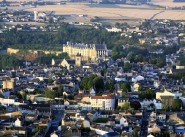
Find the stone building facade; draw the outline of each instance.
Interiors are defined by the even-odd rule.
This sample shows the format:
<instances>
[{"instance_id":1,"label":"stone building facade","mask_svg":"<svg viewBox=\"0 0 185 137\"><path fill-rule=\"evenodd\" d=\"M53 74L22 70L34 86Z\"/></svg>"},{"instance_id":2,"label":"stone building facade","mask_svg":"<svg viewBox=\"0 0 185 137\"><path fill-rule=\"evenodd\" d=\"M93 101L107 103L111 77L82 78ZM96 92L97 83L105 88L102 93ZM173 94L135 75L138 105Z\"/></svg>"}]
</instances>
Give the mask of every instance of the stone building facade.
<instances>
[{"instance_id":1,"label":"stone building facade","mask_svg":"<svg viewBox=\"0 0 185 137\"><path fill-rule=\"evenodd\" d=\"M68 44L63 45L63 52L64 52L68 53L69 57L73 59L77 58L76 57L76 55L81 55L83 61L95 61L102 58L102 59L106 59L104 58L108 57L108 50L106 45L104 44L87 44L79 43L81 44L76 44L69 42L66 43Z\"/></svg>"}]
</instances>

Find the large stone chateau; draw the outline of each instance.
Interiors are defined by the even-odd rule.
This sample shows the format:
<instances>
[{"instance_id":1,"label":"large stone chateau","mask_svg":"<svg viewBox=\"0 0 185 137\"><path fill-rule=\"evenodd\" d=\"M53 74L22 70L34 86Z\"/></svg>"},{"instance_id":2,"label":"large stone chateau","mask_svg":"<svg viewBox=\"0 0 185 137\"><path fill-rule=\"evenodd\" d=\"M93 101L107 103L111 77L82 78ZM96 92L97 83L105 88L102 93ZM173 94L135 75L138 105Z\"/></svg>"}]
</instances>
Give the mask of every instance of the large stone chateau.
<instances>
[{"instance_id":1,"label":"large stone chateau","mask_svg":"<svg viewBox=\"0 0 185 137\"><path fill-rule=\"evenodd\" d=\"M104 44L85 44L81 43L76 44L69 42L66 43L68 44L63 45L63 52L69 53L67 54L71 57L69 58L75 59L76 55L81 55L82 59L82 60L86 61L90 60L91 61L95 61L102 58L102 59L106 59L104 58L108 57L108 50L106 45Z\"/></svg>"}]
</instances>

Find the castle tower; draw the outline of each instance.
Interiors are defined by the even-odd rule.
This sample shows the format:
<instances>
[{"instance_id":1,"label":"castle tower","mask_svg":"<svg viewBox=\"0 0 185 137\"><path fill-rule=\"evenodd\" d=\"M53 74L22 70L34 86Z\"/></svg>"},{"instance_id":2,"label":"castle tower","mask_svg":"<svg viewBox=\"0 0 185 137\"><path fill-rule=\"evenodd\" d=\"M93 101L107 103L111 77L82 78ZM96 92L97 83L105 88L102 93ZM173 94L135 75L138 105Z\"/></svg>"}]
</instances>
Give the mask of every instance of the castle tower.
<instances>
[{"instance_id":1,"label":"castle tower","mask_svg":"<svg viewBox=\"0 0 185 137\"><path fill-rule=\"evenodd\" d=\"M77 66L81 66L82 58L80 54L77 54L75 58L75 65Z\"/></svg>"}]
</instances>

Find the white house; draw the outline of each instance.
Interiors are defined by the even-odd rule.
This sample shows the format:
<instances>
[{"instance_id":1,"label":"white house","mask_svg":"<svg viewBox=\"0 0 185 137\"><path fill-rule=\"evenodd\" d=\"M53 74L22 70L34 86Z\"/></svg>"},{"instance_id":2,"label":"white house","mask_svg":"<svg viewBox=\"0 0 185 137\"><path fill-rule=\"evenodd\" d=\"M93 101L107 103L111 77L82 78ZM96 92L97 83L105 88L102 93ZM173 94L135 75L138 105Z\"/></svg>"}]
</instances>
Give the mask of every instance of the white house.
<instances>
[{"instance_id":1,"label":"white house","mask_svg":"<svg viewBox=\"0 0 185 137\"><path fill-rule=\"evenodd\" d=\"M107 28L105 29L109 32L121 32L123 30L115 27L111 27L113 28Z\"/></svg>"},{"instance_id":2,"label":"white house","mask_svg":"<svg viewBox=\"0 0 185 137\"><path fill-rule=\"evenodd\" d=\"M93 87L90 92L91 97L92 96L95 96L96 94L96 92Z\"/></svg>"},{"instance_id":3,"label":"white house","mask_svg":"<svg viewBox=\"0 0 185 137\"><path fill-rule=\"evenodd\" d=\"M159 88L160 84L158 81L154 81L154 84L153 85L156 89Z\"/></svg>"},{"instance_id":4,"label":"white house","mask_svg":"<svg viewBox=\"0 0 185 137\"><path fill-rule=\"evenodd\" d=\"M123 125L125 127L129 126L128 125L127 119L123 117L120 119L120 125Z\"/></svg>"},{"instance_id":5,"label":"white house","mask_svg":"<svg viewBox=\"0 0 185 137\"><path fill-rule=\"evenodd\" d=\"M154 104L156 110L157 109L162 109L162 102L158 100L154 100L156 99L152 100L144 100L140 102L141 106L141 108L146 108L150 106L152 104Z\"/></svg>"},{"instance_id":6,"label":"white house","mask_svg":"<svg viewBox=\"0 0 185 137\"><path fill-rule=\"evenodd\" d=\"M162 109L162 102L158 100L153 100L153 102L155 106L156 109Z\"/></svg>"},{"instance_id":7,"label":"white house","mask_svg":"<svg viewBox=\"0 0 185 137\"><path fill-rule=\"evenodd\" d=\"M51 133L50 137L58 137L58 135L54 132L55 133Z\"/></svg>"},{"instance_id":8,"label":"white house","mask_svg":"<svg viewBox=\"0 0 185 137\"><path fill-rule=\"evenodd\" d=\"M115 81L119 82L123 81L127 81L125 77L126 76L120 76L122 75L115 77Z\"/></svg>"},{"instance_id":9,"label":"white house","mask_svg":"<svg viewBox=\"0 0 185 137\"><path fill-rule=\"evenodd\" d=\"M136 82L144 80L144 77L140 75L132 78L132 82Z\"/></svg>"},{"instance_id":10,"label":"white house","mask_svg":"<svg viewBox=\"0 0 185 137\"><path fill-rule=\"evenodd\" d=\"M17 105L24 104L20 102L16 102L14 98L13 99L9 98L0 98L0 103L3 105L12 105L10 104L14 105L19 106Z\"/></svg>"},{"instance_id":11,"label":"white house","mask_svg":"<svg viewBox=\"0 0 185 137\"><path fill-rule=\"evenodd\" d=\"M151 135L146 136L149 137L156 137L154 136L150 134Z\"/></svg>"},{"instance_id":12,"label":"white house","mask_svg":"<svg viewBox=\"0 0 185 137\"><path fill-rule=\"evenodd\" d=\"M22 127L22 123L18 117L15 122L15 127Z\"/></svg>"},{"instance_id":13,"label":"white house","mask_svg":"<svg viewBox=\"0 0 185 137\"><path fill-rule=\"evenodd\" d=\"M166 119L166 114L159 114L158 116L157 114L157 119L162 122L164 122Z\"/></svg>"},{"instance_id":14,"label":"white house","mask_svg":"<svg viewBox=\"0 0 185 137\"><path fill-rule=\"evenodd\" d=\"M161 131L159 127L158 128L157 124L155 124L150 127L148 127L148 133L152 133L159 132Z\"/></svg>"}]
</instances>

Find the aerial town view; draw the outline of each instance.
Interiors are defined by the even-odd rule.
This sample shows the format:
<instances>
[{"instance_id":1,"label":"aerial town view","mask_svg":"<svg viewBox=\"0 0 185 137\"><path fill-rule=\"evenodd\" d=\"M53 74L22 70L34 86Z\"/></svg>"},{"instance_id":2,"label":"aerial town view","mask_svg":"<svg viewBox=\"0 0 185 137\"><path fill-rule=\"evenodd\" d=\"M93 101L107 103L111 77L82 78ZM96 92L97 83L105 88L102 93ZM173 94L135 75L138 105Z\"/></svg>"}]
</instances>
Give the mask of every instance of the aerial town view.
<instances>
[{"instance_id":1,"label":"aerial town view","mask_svg":"<svg viewBox=\"0 0 185 137\"><path fill-rule=\"evenodd\" d=\"M185 137L185 0L0 0L0 137Z\"/></svg>"}]
</instances>

